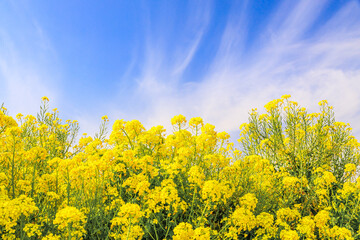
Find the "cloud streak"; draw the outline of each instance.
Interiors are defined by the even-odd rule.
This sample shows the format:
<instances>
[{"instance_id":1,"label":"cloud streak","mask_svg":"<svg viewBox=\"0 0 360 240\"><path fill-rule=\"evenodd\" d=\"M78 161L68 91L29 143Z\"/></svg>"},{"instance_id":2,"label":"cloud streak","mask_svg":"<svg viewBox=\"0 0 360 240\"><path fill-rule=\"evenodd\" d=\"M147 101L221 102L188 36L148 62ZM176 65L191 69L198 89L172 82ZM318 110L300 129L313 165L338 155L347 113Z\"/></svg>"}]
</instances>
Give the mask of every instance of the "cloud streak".
<instances>
[{"instance_id":1,"label":"cloud streak","mask_svg":"<svg viewBox=\"0 0 360 240\"><path fill-rule=\"evenodd\" d=\"M188 3L160 2L154 7L144 2L140 12L143 21L136 33L136 40L130 48L133 52L123 73L117 74L119 93L96 106L85 106L81 109L69 109L77 115L72 117L79 120L85 132L93 133L97 128L102 113L109 113L109 118L139 119L148 127L160 124L171 130L170 117L181 113L189 117L201 116L206 121L215 125L219 131L225 130L232 134L233 140L237 138L239 124L247 121L249 109L256 107L261 109L267 102L284 94L292 94L294 100L313 111L318 109L317 102L325 98L334 106L338 119L352 124L356 137L360 138L360 80L360 3L356 1L348 1L329 14L329 7L332 2L328 0L311 1L303 0L294 2L290 1L282 1L266 15L261 23L254 24L251 14L253 1L242 1L233 4L221 19L217 14L223 10L216 1L192 1ZM49 95L54 100L54 105L65 99L68 105L76 100L76 96L69 96L66 92L62 73L66 70L66 64L57 57L57 49L40 22L31 13L31 5L27 10L13 4L9 5L3 4L7 9L8 15L19 16L17 22L0 27L0 80L1 94L12 113L23 112L36 112L42 95ZM94 86L106 85L106 80L100 79ZM81 89L77 89L78 94L87 94ZM25 32L23 38L20 32Z\"/></svg>"},{"instance_id":2,"label":"cloud streak","mask_svg":"<svg viewBox=\"0 0 360 240\"><path fill-rule=\"evenodd\" d=\"M147 65L140 79L140 87L144 93L152 96L150 101L141 117L147 125L158 123L168 124L169 120L173 115L181 113L190 117L195 116L204 117L205 121L215 124L219 130L225 130L233 134L237 134L239 125L247 120L247 113L253 107L261 108L265 103L284 94L291 94L295 100L312 111L317 111L317 102L326 98L334 107L339 120L348 121L352 124L355 134L360 138L360 115L357 110L360 106L359 90L360 86L360 23L360 8L359 3L355 1L348 2L322 26L312 29L313 25L321 16L329 1L301 1L290 6L286 0L270 17L268 25L263 28L262 35L254 41L261 45L249 56L243 57L248 26L246 11L247 6L237 6L235 12L240 14L229 17L219 45L215 59L211 60L209 72L198 81L167 81L172 75L165 69L183 69L182 64L178 63L171 65L162 50L149 44L149 48L154 51L151 56L161 56L162 62L155 61L150 57ZM192 57L198 48L198 41L195 39L193 47L184 52L190 52ZM308 36L309 30L314 31ZM204 34L204 27L200 32Z\"/></svg>"}]
</instances>

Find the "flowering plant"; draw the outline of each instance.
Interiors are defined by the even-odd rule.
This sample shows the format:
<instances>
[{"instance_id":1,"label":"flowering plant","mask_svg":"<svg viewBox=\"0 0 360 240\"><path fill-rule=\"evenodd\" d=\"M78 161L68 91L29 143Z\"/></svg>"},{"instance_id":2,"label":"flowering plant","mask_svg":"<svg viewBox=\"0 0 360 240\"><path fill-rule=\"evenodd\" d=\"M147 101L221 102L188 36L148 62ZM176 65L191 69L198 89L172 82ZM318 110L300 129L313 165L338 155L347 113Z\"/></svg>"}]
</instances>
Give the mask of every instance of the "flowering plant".
<instances>
[{"instance_id":1,"label":"flowering plant","mask_svg":"<svg viewBox=\"0 0 360 240\"><path fill-rule=\"evenodd\" d=\"M206 239L360 239L360 181L358 177L360 145L352 135L348 124L335 121L333 109L326 101L320 102L320 113L309 113L286 95L265 105L266 113L261 115L255 109L251 111L248 122L241 125L240 145L237 149L226 132L216 132L214 125L204 123L200 117L190 119L188 125L185 116L177 115L171 121L174 131L166 136L164 127L158 126L147 129L137 120L130 121L116 120L108 135L108 116L103 117L99 132L94 137L83 135L77 140L79 125L77 121L61 121L57 108L49 111L49 99L45 96L37 117L17 115L17 121L7 114L6 108L2 107L0 113L0 233L3 239Z\"/></svg>"}]
</instances>

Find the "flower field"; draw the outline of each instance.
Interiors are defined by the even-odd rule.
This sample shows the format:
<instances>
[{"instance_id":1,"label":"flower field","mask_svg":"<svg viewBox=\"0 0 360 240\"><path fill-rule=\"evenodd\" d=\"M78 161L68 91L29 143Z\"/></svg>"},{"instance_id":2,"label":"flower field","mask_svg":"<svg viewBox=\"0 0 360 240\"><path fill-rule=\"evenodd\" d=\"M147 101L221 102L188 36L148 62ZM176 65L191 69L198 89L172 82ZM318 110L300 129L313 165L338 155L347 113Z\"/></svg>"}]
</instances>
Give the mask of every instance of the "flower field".
<instances>
[{"instance_id":1,"label":"flower field","mask_svg":"<svg viewBox=\"0 0 360 240\"><path fill-rule=\"evenodd\" d=\"M85 134L78 137L79 126L77 121L61 121L57 109L50 110L48 98L44 97L40 112L35 116L18 114L15 119L7 115L7 109L2 107L0 113L0 231L2 239L171 239L179 240L196 239L279 239L286 240L309 239L360 239L360 179L358 175L360 154L358 141L351 135L350 125L335 121L333 109L326 101L319 102L319 113L309 113L286 95L265 105L265 114L259 114L256 109L250 110L248 123L242 123L239 144L230 143L228 133L215 131L215 126L205 123L198 117L187 120L181 114L171 119L173 128L167 135L162 125L147 129L137 120L130 121L116 120L108 133L108 118L104 116L98 133L91 137Z\"/></svg>"}]
</instances>

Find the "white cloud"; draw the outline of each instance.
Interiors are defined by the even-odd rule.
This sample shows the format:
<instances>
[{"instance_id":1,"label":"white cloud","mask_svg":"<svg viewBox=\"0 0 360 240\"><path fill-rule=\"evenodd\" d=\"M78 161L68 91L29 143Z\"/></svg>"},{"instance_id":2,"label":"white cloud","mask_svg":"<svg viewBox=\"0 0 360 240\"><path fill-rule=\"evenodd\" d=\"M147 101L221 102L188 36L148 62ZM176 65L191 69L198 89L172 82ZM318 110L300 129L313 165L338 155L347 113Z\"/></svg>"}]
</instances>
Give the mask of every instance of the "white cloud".
<instances>
[{"instance_id":1,"label":"white cloud","mask_svg":"<svg viewBox=\"0 0 360 240\"><path fill-rule=\"evenodd\" d=\"M184 84L167 80L169 76L166 69L175 67L166 63L167 59L163 52L157 48L152 48L151 57L160 56L161 61L152 62L153 58L148 59L151 64L144 69L144 74L140 80L142 92L146 96L142 99L147 102L145 109L138 113L146 125L163 124L169 125L170 118L177 114L184 114L190 117L195 116L201 116L208 122L212 123L220 130L225 130L236 135L239 125L247 120L249 110L254 107L262 108L267 102L284 94L291 94L295 100L312 111L318 111L317 102L326 98L335 108L335 113L339 120L352 123L356 137L360 137L360 114L358 110L360 106L360 24L355 24L360 22L360 10L359 3L354 1L343 6L324 26L320 26L310 37L304 38L305 34L317 19L328 2L324 1L302 1L292 6L289 11L288 1L284 1L284 5L280 7L270 20L268 25L264 27L264 34L270 34L268 38L264 38L260 41L262 45L249 57L257 61L248 61L241 58L243 46L247 25L246 19L230 17L215 59L212 63L207 75L200 81Z\"/></svg>"},{"instance_id":2,"label":"white cloud","mask_svg":"<svg viewBox=\"0 0 360 240\"><path fill-rule=\"evenodd\" d=\"M184 79L185 74L193 62L204 41L210 27L212 13L217 10L208 1L198 2L188 8L187 18L182 21L181 28L175 32L175 42L169 40L172 23L166 24L167 28L156 32L156 23L148 22L148 30L145 37L144 56L134 49L134 56L121 79L135 79L137 86L114 97L115 101L104 107L110 118L138 119L148 127L161 124L171 131L170 120L173 115L185 114L188 118L198 116L203 117L205 121L214 124L219 131L225 130L232 133L232 138L236 140L239 125L247 120L251 108L262 108L267 102L284 94L292 94L294 100L314 111L318 109L317 102L326 98L334 107L339 120L351 123L358 138L360 137L360 86L360 9L359 2L351 1L346 4L322 26L309 31L329 2L324 0L315 1L304 0L296 2L284 1L269 18L266 25L261 27L262 32L257 39L253 39L256 48L248 56L245 48L250 29L247 1L233 7L223 31L214 59L203 59L204 63L209 65L207 73L199 79ZM28 17L21 20L16 28L17 33L26 28L28 41L38 43L29 45L18 40L10 27L0 26L0 92L12 114L19 112L32 113L37 111L41 96L46 95L55 100L53 105L57 105L62 95L58 80L60 72L56 65L56 53L40 24ZM83 109L73 118L79 120L83 131L91 134L98 129L100 118L96 119L97 109ZM142 67L138 76L132 75L143 59ZM126 109L119 109L117 104L120 100L122 105L128 105Z\"/></svg>"}]
</instances>

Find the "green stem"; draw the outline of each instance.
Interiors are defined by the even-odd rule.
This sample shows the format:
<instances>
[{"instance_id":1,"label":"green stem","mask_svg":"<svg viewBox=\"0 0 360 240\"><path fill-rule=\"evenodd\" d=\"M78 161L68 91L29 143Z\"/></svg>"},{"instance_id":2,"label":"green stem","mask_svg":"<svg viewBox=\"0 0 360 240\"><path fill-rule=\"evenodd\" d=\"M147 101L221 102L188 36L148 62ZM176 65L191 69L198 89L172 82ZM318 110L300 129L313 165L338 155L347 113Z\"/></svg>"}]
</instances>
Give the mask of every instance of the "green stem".
<instances>
[{"instance_id":1,"label":"green stem","mask_svg":"<svg viewBox=\"0 0 360 240\"><path fill-rule=\"evenodd\" d=\"M134 149L134 147L128 135L124 129L121 129L124 133L128 139L129 143L130 144L132 149Z\"/></svg>"},{"instance_id":2,"label":"green stem","mask_svg":"<svg viewBox=\"0 0 360 240\"><path fill-rule=\"evenodd\" d=\"M34 162L34 165L32 177L31 190L31 198L33 198L35 184L35 180L36 166L36 162Z\"/></svg>"},{"instance_id":3,"label":"green stem","mask_svg":"<svg viewBox=\"0 0 360 240\"><path fill-rule=\"evenodd\" d=\"M16 141L14 136L14 141L13 150L11 166L13 168L11 169L12 175L12 180L11 178L12 186L12 197L14 200L15 196L15 157Z\"/></svg>"},{"instance_id":4,"label":"green stem","mask_svg":"<svg viewBox=\"0 0 360 240\"><path fill-rule=\"evenodd\" d=\"M130 222L129 227L127 232L127 236L126 239L129 239L129 237L131 226L131 219L130 217Z\"/></svg>"},{"instance_id":5,"label":"green stem","mask_svg":"<svg viewBox=\"0 0 360 240\"><path fill-rule=\"evenodd\" d=\"M156 237L157 240L159 239L158 236L155 224L153 225Z\"/></svg>"},{"instance_id":6,"label":"green stem","mask_svg":"<svg viewBox=\"0 0 360 240\"><path fill-rule=\"evenodd\" d=\"M70 181L69 170L67 167L67 195L68 205L70 205L70 193L71 189L69 188L71 188Z\"/></svg>"},{"instance_id":7,"label":"green stem","mask_svg":"<svg viewBox=\"0 0 360 240\"><path fill-rule=\"evenodd\" d=\"M192 216L194 203L196 192L196 188L193 195L193 196L192 202L191 209L188 220L189 221Z\"/></svg>"}]
</instances>

